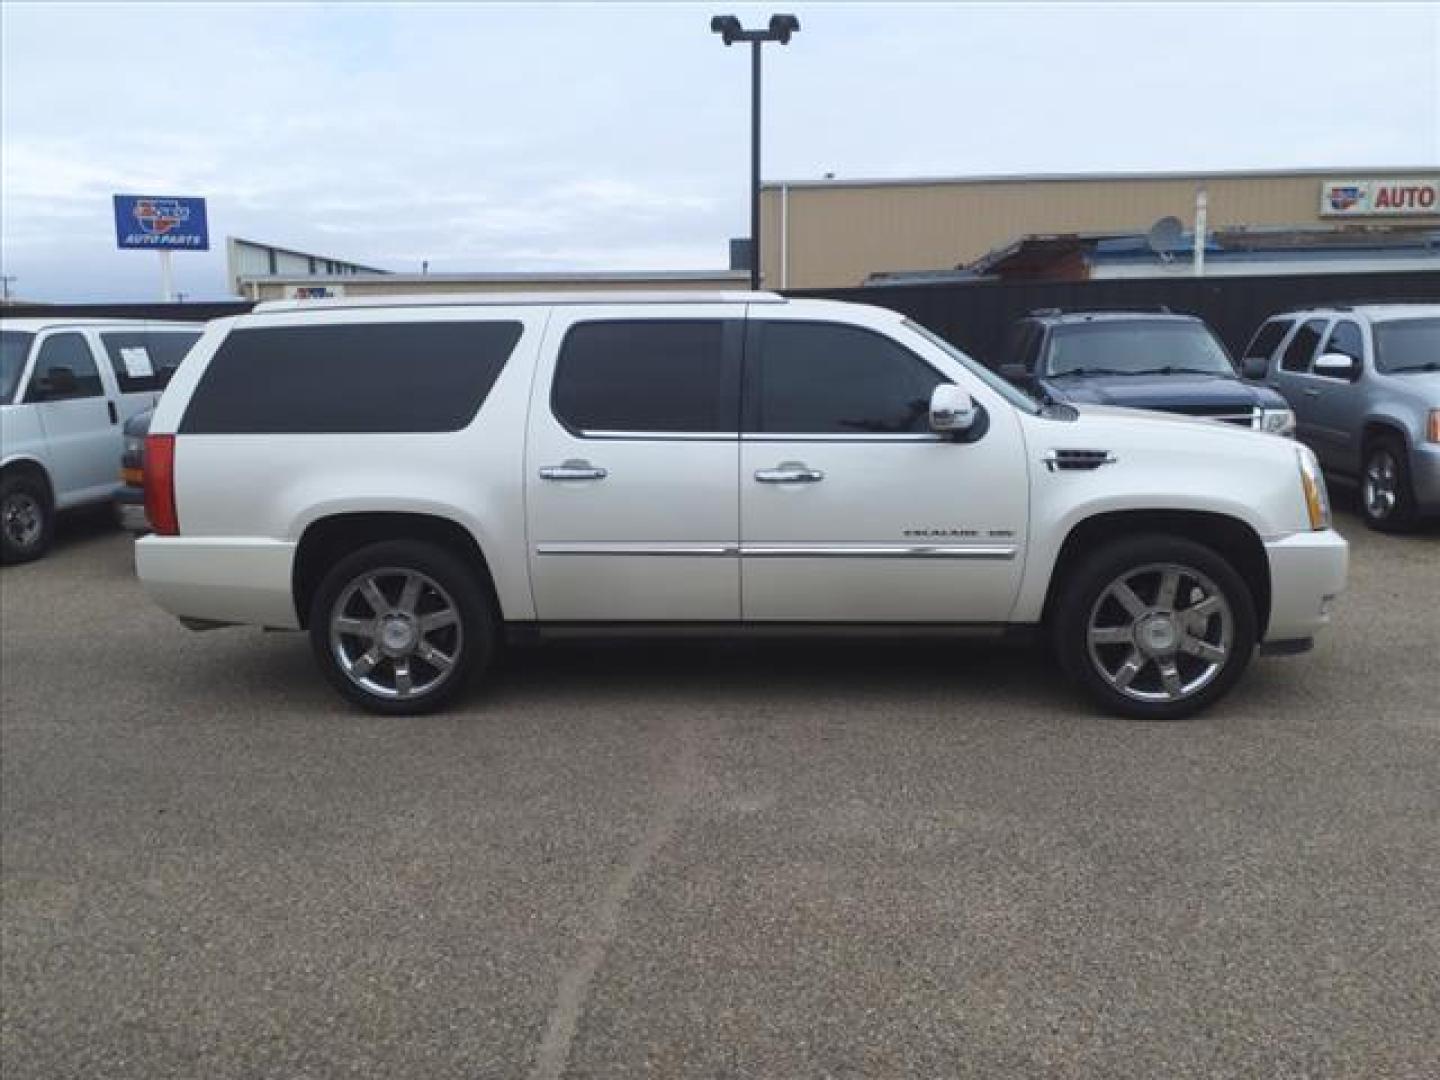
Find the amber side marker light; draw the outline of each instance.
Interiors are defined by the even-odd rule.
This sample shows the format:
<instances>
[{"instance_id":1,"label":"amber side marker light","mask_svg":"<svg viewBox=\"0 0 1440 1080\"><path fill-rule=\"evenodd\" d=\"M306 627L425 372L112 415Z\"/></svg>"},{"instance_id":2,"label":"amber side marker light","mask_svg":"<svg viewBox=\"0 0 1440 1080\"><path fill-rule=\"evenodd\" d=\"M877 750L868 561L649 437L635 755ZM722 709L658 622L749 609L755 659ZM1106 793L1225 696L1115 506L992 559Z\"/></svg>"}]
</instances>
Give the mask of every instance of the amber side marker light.
<instances>
[{"instance_id":1,"label":"amber side marker light","mask_svg":"<svg viewBox=\"0 0 1440 1080\"><path fill-rule=\"evenodd\" d=\"M1321 530L1330 526L1330 510L1327 491L1317 461L1312 453L1306 448L1297 448L1297 457L1310 524L1313 530Z\"/></svg>"}]
</instances>

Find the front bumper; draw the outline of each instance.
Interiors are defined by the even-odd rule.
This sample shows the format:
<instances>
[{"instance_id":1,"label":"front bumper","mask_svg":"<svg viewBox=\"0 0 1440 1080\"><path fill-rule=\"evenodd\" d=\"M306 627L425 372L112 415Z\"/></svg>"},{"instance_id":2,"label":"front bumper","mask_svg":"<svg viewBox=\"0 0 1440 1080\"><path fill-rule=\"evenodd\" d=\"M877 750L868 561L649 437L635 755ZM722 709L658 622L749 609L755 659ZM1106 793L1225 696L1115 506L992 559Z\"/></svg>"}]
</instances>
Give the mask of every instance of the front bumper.
<instances>
[{"instance_id":1,"label":"front bumper","mask_svg":"<svg viewBox=\"0 0 1440 1080\"><path fill-rule=\"evenodd\" d=\"M1263 640L1268 645L1284 642L1300 642L1311 638L1329 623L1333 606L1345 587L1348 567L1349 545L1333 528L1318 531L1298 533L1267 542L1265 547L1271 577L1271 608L1269 621Z\"/></svg>"},{"instance_id":2,"label":"front bumper","mask_svg":"<svg viewBox=\"0 0 1440 1080\"><path fill-rule=\"evenodd\" d=\"M221 537L173 537L152 535L139 538L135 545L136 572L148 594L163 610L191 623L246 624L285 629L299 628L291 589L295 542Z\"/></svg>"},{"instance_id":3,"label":"front bumper","mask_svg":"<svg viewBox=\"0 0 1440 1080\"><path fill-rule=\"evenodd\" d=\"M1410 456L1410 467L1412 486L1418 511L1425 516L1440 514L1440 444L1426 442L1415 447Z\"/></svg>"}]
</instances>

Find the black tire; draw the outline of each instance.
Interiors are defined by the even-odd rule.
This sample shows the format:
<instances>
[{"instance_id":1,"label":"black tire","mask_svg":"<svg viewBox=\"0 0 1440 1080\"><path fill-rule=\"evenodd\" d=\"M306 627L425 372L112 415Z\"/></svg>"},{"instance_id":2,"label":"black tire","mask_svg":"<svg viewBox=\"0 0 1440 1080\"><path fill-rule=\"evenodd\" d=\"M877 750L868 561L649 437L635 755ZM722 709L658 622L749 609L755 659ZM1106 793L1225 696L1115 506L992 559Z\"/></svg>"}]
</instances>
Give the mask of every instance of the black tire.
<instances>
[{"instance_id":1,"label":"black tire","mask_svg":"<svg viewBox=\"0 0 1440 1080\"><path fill-rule=\"evenodd\" d=\"M309 633L315 658L329 682L348 700L372 712L390 715L415 715L440 709L455 699L473 679L484 674L492 663L498 634L496 613L474 570L449 550L431 543L404 540L373 543L345 556L325 575L313 597L309 614ZM453 610L455 620L436 630L422 630L420 620ZM375 581L387 611L378 613L361 585L367 578ZM411 617L403 607L406 581L424 578L410 607ZM373 618L368 631L349 635L331 624L338 616L349 627ZM444 670L425 657L437 655L451 661ZM402 695L400 673L403 660L406 684L413 682L410 692ZM430 688L422 688L426 679L438 676ZM396 637L381 637L393 628ZM367 659L372 667L359 670Z\"/></svg>"},{"instance_id":2,"label":"black tire","mask_svg":"<svg viewBox=\"0 0 1440 1080\"><path fill-rule=\"evenodd\" d=\"M1066 673L1107 711L1132 719L1175 720L1191 716L1223 697L1241 677L1253 654L1258 633L1254 601L1244 580L1220 554L1202 544L1167 534L1150 534L1108 542L1082 559L1067 575L1055 608L1051 628L1055 651ZM1123 608L1110 586L1128 574L1134 574L1131 599L1150 613L1137 617ZM1170 605L1175 617L1161 617L1163 580L1170 570L1177 571L1177 588L1186 590ZM1223 659L1203 659L1189 654L1180 642L1200 648L1210 644L1225 646ZM1211 615L1203 608L1185 617L1196 596L1208 597L1214 592L1224 599ZM1115 685L1110 679L1137 659L1141 664L1128 689ZM1091 644L1092 617L1097 624L1096 634L1131 635L1129 640ZM1155 701L1154 696L1169 694L1162 671L1167 663L1181 694ZM1101 665L1115 665L1108 678ZM1205 628L1193 634L1191 623Z\"/></svg>"},{"instance_id":3,"label":"black tire","mask_svg":"<svg viewBox=\"0 0 1440 1080\"><path fill-rule=\"evenodd\" d=\"M7 564L18 564L38 559L47 552L53 539L55 514L47 487L41 479L29 472L19 471L6 474L0 482L0 560Z\"/></svg>"},{"instance_id":4,"label":"black tire","mask_svg":"<svg viewBox=\"0 0 1440 1080\"><path fill-rule=\"evenodd\" d=\"M1407 453L1403 441L1392 436L1381 436L1369 442L1365 448L1360 481L1360 505L1363 518L1368 526L1380 532L1406 532L1415 526L1417 517L1416 504L1411 480Z\"/></svg>"}]
</instances>

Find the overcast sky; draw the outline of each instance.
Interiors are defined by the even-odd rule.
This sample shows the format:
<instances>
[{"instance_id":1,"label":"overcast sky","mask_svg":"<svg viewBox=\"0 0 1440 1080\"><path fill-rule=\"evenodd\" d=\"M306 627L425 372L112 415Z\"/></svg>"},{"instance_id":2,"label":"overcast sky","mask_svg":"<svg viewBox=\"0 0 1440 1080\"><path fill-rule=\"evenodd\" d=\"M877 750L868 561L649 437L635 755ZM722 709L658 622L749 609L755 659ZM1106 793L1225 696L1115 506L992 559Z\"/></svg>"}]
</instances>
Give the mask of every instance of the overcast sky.
<instances>
[{"instance_id":1,"label":"overcast sky","mask_svg":"<svg viewBox=\"0 0 1440 1080\"><path fill-rule=\"evenodd\" d=\"M176 254L177 287L196 298L225 295L223 236L231 233L399 270L496 270L712 269L725 266L727 238L747 231L748 61L742 48L725 49L707 29L710 14L732 10L752 24L775 10L795 10L804 28L788 47L766 47L766 180L839 177L1330 166L1440 165L1440 5L916 4L668 5L80 5L4 3L0 251L15 294L32 299L153 299L159 290L155 255L114 250L111 193L203 195L209 200L212 252Z\"/></svg>"}]
</instances>

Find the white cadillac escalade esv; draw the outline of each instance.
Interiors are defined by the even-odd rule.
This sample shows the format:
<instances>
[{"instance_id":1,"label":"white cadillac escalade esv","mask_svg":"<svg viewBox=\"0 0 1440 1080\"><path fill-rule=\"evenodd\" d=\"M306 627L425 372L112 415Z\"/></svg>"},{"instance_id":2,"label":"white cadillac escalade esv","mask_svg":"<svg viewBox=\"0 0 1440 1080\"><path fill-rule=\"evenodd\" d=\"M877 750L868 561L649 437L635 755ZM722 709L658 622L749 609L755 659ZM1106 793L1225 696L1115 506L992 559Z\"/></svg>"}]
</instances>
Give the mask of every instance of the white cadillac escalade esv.
<instances>
[{"instance_id":1,"label":"white cadillac escalade esv","mask_svg":"<svg viewBox=\"0 0 1440 1080\"><path fill-rule=\"evenodd\" d=\"M1330 526L1324 485L1310 451L1289 440L1199 419L1035 402L918 325L877 307L743 294L422 297L261 304L252 315L214 322L180 369L156 412L146 451L147 511L156 533L136 543L138 573L155 601L196 629L231 623L307 629L321 670L348 699L379 712L408 713L440 707L486 670L503 638L600 632L713 634L906 631L1042 630L1068 673L1108 709L1139 718L1180 718L1216 701L1236 683L1255 651L1304 652L1346 581L1347 544Z\"/></svg>"}]
</instances>

